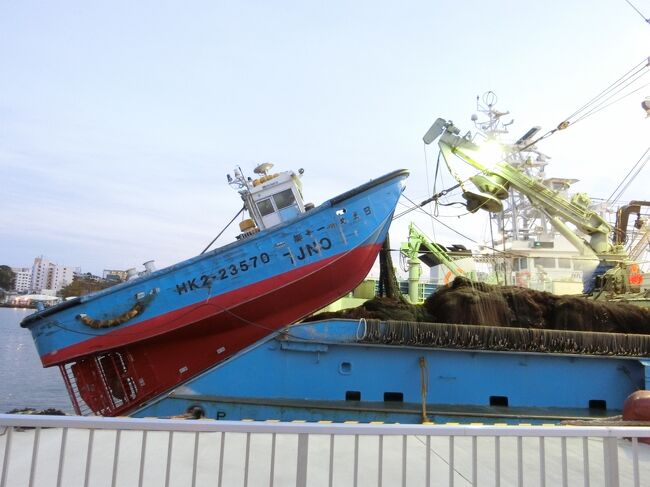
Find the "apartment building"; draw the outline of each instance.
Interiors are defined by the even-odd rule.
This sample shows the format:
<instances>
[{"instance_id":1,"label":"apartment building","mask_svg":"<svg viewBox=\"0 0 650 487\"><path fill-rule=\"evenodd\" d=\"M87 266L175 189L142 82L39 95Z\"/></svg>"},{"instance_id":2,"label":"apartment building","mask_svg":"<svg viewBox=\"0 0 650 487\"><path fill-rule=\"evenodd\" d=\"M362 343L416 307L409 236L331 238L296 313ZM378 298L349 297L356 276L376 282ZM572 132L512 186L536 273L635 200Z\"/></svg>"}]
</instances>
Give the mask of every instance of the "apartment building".
<instances>
[{"instance_id":1,"label":"apartment building","mask_svg":"<svg viewBox=\"0 0 650 487\"><path fill-rule=\"evenodd\" d=\"M35 258L32 268L31 276L30 291L35 292L40 292L44 290L50 290L57 291L69 284L73 281L74 273L74 268L56 264L41 256Z\"/></svg>"},{"instance_id":2,"label":"apartment building","mask_svg":"<svg viewBox=\"0 0 650 487\"><path fill-rule=\"evenodd\" d=\"M31 281L32 269L30 268L23 268L13 267L11 268L15 275L15 281L14 290L19 293L28 292L30 288Z\"/></svg>"}]
</instances>

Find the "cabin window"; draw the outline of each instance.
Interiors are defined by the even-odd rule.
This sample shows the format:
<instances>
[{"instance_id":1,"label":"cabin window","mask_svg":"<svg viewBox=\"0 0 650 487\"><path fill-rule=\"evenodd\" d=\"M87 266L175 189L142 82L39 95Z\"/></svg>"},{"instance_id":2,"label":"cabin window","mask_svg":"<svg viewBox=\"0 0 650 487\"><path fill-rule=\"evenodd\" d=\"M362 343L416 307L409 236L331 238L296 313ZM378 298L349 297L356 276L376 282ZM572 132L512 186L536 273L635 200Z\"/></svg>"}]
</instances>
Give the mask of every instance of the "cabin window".
<instances>
[{"instance_id":1,"label":"cabin window","mask_svg":"<svg viewBox=\"0 0 650 487\"><path fill-rule=\"evenodd\" d=\"M555 268L556 266L556 262L554 257L535 257L534 260L535 267L540 266L543 268Z\"/></svg>"},{"instance_id":2,"label":"cabin window","mask_svg":"<svg viewBox=\"0 0 650 487\"><path fill-rule=\"evenodd\" d=\"M274 211L273 205L270 199L271 198L268 198L257 202L257 206L259 211L262 216L266 216L273 213Z\"/></svg>"},{"instance_id":3,"label":"cabin window","mask_svg":"<svg viewBox=\"0 0 650 487\"><path fill-rule=\"evenodd\" d=\"M515 271L518 271L527 269L527 258L517 258L513 260L513 267Z\"/></svg>"},{"instance_id":4,"label":"cabin window","mask_svg":"<svg viewBox=\"0 0 650 487\"><path fill-rule=\"evenodd\" d=\"M598 264L597 260L588 259L580 258L575 258L573 265L574 269L580 271L586 271L590 272L594 270Z\"/></svg>"},{"instance_id":5,"label":"cabin window","mask_svg":"<svg viewBox=\"0 0 650 487\"><path fill-rule=\"evenodd\" d=\"M571 269L571 259L567 258L558 258L558 267L560 268L567 269Z\"/></svg>"},{"instance_id":6,"label":"cabin window","mask_svg":"<svg viewBox=\"0 0 650 487\"><path fill-rule=\"evenodd\" d=\"M291 189L288 189L274 195L273 197L275 204L278 209L282 209L291 206L295 204L295 198Z\"/></svg>"}]
</instances>

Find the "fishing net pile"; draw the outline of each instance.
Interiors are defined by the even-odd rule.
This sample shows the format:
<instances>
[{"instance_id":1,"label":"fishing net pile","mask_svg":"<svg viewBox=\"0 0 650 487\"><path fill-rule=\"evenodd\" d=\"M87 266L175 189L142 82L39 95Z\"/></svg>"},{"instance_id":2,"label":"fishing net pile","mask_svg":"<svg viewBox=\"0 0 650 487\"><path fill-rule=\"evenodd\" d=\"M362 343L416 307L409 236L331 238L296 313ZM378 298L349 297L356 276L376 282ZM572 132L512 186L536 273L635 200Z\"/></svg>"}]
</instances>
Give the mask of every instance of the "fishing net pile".
<instances>
[{"instance_id":1,"label":"fishing net pile","mask_svg":"<svg viewBox=\"0 0 650 487\"><path fill-rule=\"evenodd\" d=\"M554 330L568 330L619 333L650 334L650 309L629 304L590 300L579 296L560 296L545 292L513 286L496 286L483 283L474 283L467 279L460 277L455 279L451 285L440 289L425 301L424 305L433 322L532 328Z\"/></svg>"},{"instance_id":2,"label":"fishing net pile","mask_svg":"<svg viewBox=\"0 0 650 487\"><path fill-rule=\"evenodd\" d=\"M473 282L463 277L457 277L451 284L440 289L429 297L422 305L413 305L396 298L380 297L373 299L356 308L330 313L323 313L313 316L310 320L334 318L391 320L402 321L477 325L495 327L512 327L533 329L587 331L611 333L650 334L650 309L624 303L616 303L590 300L580 296L560 296L545 292L513 286L499 286Z\"/></svg>"},{"instance_id":3,"label":"fishing net pile","mask_svg":"<svg viewBox=\"0 0 650 487\"><path fill-rule=\"evenodd\" d=\"M633 356L650 357L650 309L623 303L599 302L576 296L558 296L550 293L512 286L496 286L478 283L459 277L449 285L440 289L421 305L413 305L399 298L377 297L356 308L315 315L305 321L339 318L361 320L357 338L358 342L391 345L422 346L463 349L547 352L578 354Z\"/></svg>"}]
</instances>

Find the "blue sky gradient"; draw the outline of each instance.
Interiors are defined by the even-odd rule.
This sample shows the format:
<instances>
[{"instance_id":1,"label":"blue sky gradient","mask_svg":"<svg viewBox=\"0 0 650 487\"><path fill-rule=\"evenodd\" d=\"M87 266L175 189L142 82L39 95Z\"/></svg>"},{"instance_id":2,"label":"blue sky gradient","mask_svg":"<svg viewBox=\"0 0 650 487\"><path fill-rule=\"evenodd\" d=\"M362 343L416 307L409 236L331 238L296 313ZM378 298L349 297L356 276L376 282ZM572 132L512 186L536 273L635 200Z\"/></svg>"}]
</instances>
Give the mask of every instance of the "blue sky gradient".
<instances>
[{"instance_id":1,"label":"blue sky gradient","mask_svg":"<svg viewBox=\"0 0 650 487\"><path fill-rule=\"evenodd\" d=\"M650 27L622 0L568 0L563 2L479 1L446 2L432 1L223 2L219 1L0 2L0 264L27 266L41 253L53 261L97 273L106 268L129 268L153 258L160 267L196 255L240 208L239 196L226 184L225 175L237 165L250 172L257 163L272 161L278 170L304 168L305 197L315 204L393 169L405 167L413 171L406 192L414 200L426 199L436 153L428 148L426 164L421 137L437 116L452 119L464 130L474 129L468 117L475 111L475 96L492 89L499 95L499 108L513 113L513 139L535 124L549 129L650 54ZM650 125L639 105L650 91L650 86L549 140L539 147L552 157L549 175L581 179L575 189L606 198L650 143ZM486 219L457 219L458 210L445 209L446 222L477 239L485 238ZM639 180L628 190L627 199L650 199L648 187ZM391 231L394 247L405 237L408 216ZM440 228L434 229L440 241L461 242L460 238ZM425 215L413 216L423 229L434 231ZM650 1L638 0L636 5L650 17ZM224 236L221 244L232 240L235 229Z\"/></svg>"}]
</instances>

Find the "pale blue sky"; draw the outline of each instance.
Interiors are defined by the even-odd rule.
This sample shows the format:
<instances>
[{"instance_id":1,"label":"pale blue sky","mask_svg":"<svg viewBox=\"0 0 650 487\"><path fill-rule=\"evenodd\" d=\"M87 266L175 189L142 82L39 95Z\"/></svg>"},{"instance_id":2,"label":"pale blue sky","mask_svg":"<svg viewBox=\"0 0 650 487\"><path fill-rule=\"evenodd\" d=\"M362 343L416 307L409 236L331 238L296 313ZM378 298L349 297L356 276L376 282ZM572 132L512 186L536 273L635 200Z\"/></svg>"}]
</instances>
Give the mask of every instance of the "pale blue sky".
<instances>
[{"instance_id":1,"label":"pale blue sky","mask_svg":"<svg viewBox=\"0 0 650 487\"><path fill-rule=\"evenodd\" d=\"M650 27L622 0L569 0L561 2L481 1L275 1L94 2L0 1L0 264L27 266L40 253L57 262L100 273L103 268L129 268L153 257L161 267L197 254L241 206L238 195L226 183L225 176L236 164L249 171L259 162L272 161L278 170L303 168L306 198L316 203L396 168L411 169L407 193L414 201L427 197L426 169L421 137L437 116L452 119L463 129L473 129L469 118L475 109L475 96L491 89L499 95L499 108L512 111L514 139L536 124L549 129L650 54ZM650 120L646 120L639 104L650 92L650 87L545 142L541 148L552 157L549 174L581 179L577 189L599 197L607 196L650 144ZM446 221L478 239L483 237L485 225L447 217ZM650 199L647 183L636 181L626 198ZM395 247L405 236L406 218L390 233ZM650 17L650 0L636 0L635 4ZM427 231L432 224L418 215L418 223ZM429 149L429 172L436 153ZM220 243L231 241L233 230ZM436 236L450 235L440 228Z\"/></svg>"}]
</instances>

